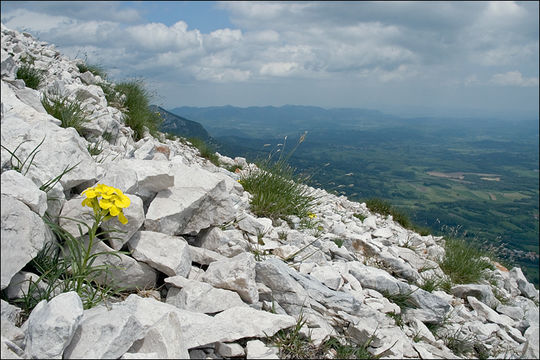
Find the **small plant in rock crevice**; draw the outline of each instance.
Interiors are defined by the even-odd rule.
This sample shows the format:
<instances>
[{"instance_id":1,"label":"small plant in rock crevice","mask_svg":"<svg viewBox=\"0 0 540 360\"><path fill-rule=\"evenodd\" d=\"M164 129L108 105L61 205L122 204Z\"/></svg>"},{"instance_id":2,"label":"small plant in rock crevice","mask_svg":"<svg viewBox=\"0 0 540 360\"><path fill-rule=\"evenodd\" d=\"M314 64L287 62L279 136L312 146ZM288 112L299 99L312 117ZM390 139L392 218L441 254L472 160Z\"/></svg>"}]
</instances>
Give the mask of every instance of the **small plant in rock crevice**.
<instances>
[{"instance_id":1,"label":"small plant in rock crevice","mask_svg":"<svg viewBox=\"0 0 540 360\"><path fill-rule=\"evenodd\" d=\"M45 94L42 100L42 104L47 113L60 120L63 128L73 127L79 135L83 136L83 125L90 121L82 107L80 102L76 100L69 100L67 97L56 94L49 96Z\"/></svg>"},{"instance_id":2,"label":"small plant in rock crevice","mask_svg":"<svg viewBox=\"0 0 540 360\"><path fill-rule=\"evenodd\" d=\"M43 72L39 70L27 63L23 63L21 67L17 71L16 75L17 79L20 79L24 81L26 86L35 90L37 90L39 86L43 80Z\"/></svg>"},{"instance_id":3,"label":"small plant in rock crevice","mask_svg":"<svg viewBox=\"0 0 540 360\"><path fill-rule=\"evenodd\" d=\"M267 217L275 221L279 219L285 219L291 215L304 219L308 218L316 202L316 198L310 195L308 189L303 183L307 178L295 174L295 169L287 163L290 157L299 144L303 142L305 138L305 133L300 139L295 148L287 155L283 155L284 146L280 151L280 155L276 161L273 153L269 154L267 158L258 162L258 168L250 168L245 170L241 173L239 182L252 196L250 203L252 212L259 217Z\"/></svg>"},{"instance_id":4,"label":"small plant in rock crevice","mask_svg":"<svg viewBox=\"0 0 540 360\"><path fill-rule=\"evenodd\" d=\"M381 291L381 294L391 302L399 306L402 311L402 313L405 309L410 308L415 308L417 307L413 301L412 302L411 294L415 292L417 290L416 289L404 293L392 294L386 291Z\"/></svg>"},{"instance_id":5,"label":"small plant in rock crevice","mask_svg":"<svg viewBox=\"0 0 540 360\"><path fill-rule=\"evenodd\" d=\"M312 358L315 353L316 355L317 349L313 344L311 338L305 336L301 333L301 329L305 326L306 322L302 314L300 314L294 327L292 328L278 331L274 336L269 339L269 342L273 344L279 348L279 359Z\"/></svg>"},{"instance_id":6,"label":"small plant in rock crevice","mask_svg":"<svg viewBox=\"0 0 540 360\"><path fill-rule=\"evenodd\" d=\"M143 138L145 133L146 128L152 136L157 137L157 132L162 121L163 121L159 113L154 112L149 108L150 104L150 94L145 88L142 80L130 80L132 81L120 82L114 87L114 91L124 95L125 99L121 105L127 109L124 119L127 126L134 130L134 140L137 141Z\"/></svg>"},{"instance_id":7,"label":"small plant in rock crevice","mask_svg":"<svg viewBox=\"0 0 540 360\"><path fill-rule=\"evenodd\" d=\"M487 254L467 242L463 239L455 238L448 238L445 242L445 254L442 260L439 264L444 273L449 276L452 283L461 284L477 283L485 277L485 270L488 269L494 270L494 267L486 256Z\"/></svg>"},{"instance_id":8,"label":"small plant in rock crevice","mask_svg":"<svg viewBox=\"0 0 540 360\"><path fill-rule=\"evenodd\" d=\"M3 148L11 155L10 160L10 167L14 170L22 174L23 176L27 174L33 162L35 157L40 150L38 150L45 140L45 136L39 144L35 146L32 150L26 157L24 160L16 154L20 147L25 143L31 140L24 140L13 150L8 149L8 148L1 144L0 145ZM14 164L13 160L17 161Z\"/></svg>"},{"instance_id":9,"label":"small plant in rock crevice","mask_svg":"<svg viewBox=\"0 0 540 360\"><path fill-rule=\"evenodd\" d=\"M363 344L357 344L355 341L348 337L338 338L333 336L320 345L319 355L322 356L328 353L329 350L335 354L335 359L377 359L381 356L375 356L368 351L368 349L373 339L373 335Z\"/></svg>"},{"instance_id":10,"label":"small plant in rock crevice","mask_svg":"<svg viewBox=\"0 0 540 360\"><path fill-rule=\"evenodd\" d=\"M98 265L94 264L98 257L104 255L118 256L123 252L115 251L94 252L94 245L103 239L111 236L115 229L103 230L101 226L104 222L115 217L124 225L128 221L122 211L130 205L130 200L118 189L101 184L87 189L82 194L86 196L81 205L92 207L94 221L91 226L80 220L74 219L68 219L76 222L80 233L79 237L74 236L59 225L46 213L43 217L45 223L56 237L56 241L50 242L45 245L27 267L40 276L36 281L30 280L22 297L13 301L23 307L24 315L28 316L32 309L42 300L49 300L60 293L71 291L77 292L83 303L84 310L90 308L110 297L120 293L122 289L115 286L108 277L110 273L110 266L106 264ZM83 237L82 226L86 227L88 234ZM94 280L100 277L105 279L99 283Z\"/></svg>"}]
</instances>

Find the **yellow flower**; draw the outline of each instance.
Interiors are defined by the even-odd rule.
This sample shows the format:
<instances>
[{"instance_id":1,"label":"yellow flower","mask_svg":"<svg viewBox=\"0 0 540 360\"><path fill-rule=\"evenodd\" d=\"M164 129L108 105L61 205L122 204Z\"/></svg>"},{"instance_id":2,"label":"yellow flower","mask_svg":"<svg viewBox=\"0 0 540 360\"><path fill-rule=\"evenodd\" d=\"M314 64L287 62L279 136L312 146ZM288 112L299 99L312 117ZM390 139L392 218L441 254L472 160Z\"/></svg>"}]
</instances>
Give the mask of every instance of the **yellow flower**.
<instances>
[{"instance_id":1,"label":"yellow flower","mask_svg":"<svg viewBox=\"0 0 540 360\"><path fill-rule=\"evenodd\" d=\"M317 217L317 215L313 213L308 213L308 217L312 219Z\"/></svg>"},{"instance_id":2,"label":"yellow flower","mask_svg":"<svg viewBox=\"0 0 540 360\"><path fill-rule=\"evenodd\" d=\"M123 209L129 207L130 203L130 199L119 189L102 184L99 184L94 187L88 188L81 193L86 196L82 203L83 206L92 207L97 215L99 210L103 216L104 214L104 219L107 220L112 217L118 216L118 220L123 224L127 224L128 220L123 213Z\"/></svg>"}]
</instances>

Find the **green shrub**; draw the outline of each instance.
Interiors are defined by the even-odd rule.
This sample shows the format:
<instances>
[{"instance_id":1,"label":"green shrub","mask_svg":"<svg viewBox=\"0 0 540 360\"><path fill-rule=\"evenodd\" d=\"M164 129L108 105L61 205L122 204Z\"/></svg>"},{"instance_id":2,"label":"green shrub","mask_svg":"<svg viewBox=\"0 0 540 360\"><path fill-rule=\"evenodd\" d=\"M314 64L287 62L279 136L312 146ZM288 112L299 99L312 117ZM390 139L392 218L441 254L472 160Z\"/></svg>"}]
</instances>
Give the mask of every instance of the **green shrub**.
<instances>
[{"instance_id":1,"label":"green shrub","mask_svg":"<svg viewBox=\"0 0 540 360\"><path fill-rule=\"evenodd\" d=\"M125 120L126 125L135 131L134 137L137 142L144 137L144 131L145 127L149 129L150 134L155 137L157 136L157 132L162 121L161 117L158 113L151 111L149 107L150 103L150 95L144 87L142 80L131 80L133 81L122 82L116 85L115 90L126 96L123 106L127 109Z\"/></svg>"},{"instance_id":2,"label":"green shrub","mask_svg":"<svg viewBox=\"0 0 540 360\"><path fill-rule=\"evenodd\" d=\"M456 238L447 238L445 244L445 254L439 265L445 274L448 275L453 283L458 284L478 283L484 276L484 269L495 269L491 262L485 259L488 254L477 247L468 243L464 239Z\"/></svg>"},{"instance_id":3,"label":"green shrub","mask_svg":"<svg viewBox=\"0 0 540 360\"><path fill-rule=\"evenodd\" d=\"M198 149L202 157L203 157L207 159L213 163L214 165L219 166L219 160L217 155L212 147L207 143L203 140L199 138L189 138L189 142Z\"/></svg>"},{"instance_id":4,"label":"green shrub","mask_svg":"<svg viewBox=\"0 0 540 360\"><path fill-rule=\"evenodd\" d=\"M65 128L72 127L82 136L82 125L89 121L79 102L75 100L71 101L66 97L58 95L49 96L45 94L42 100L42 104L47 113L60 120L61 122L61 126Z\"/></svg>"},{"instance_id":5,"label":"green shrub","mask_svg":"<svg viewBox=\"0 0 540 360\"><path fill-rule=\"evenodd\" d=\"M42 72L29 64L25 63L17 70L16 75L17 79L22 79L27 87L37 90L40 84L43 80Z\"/></svg>"}]
</instances>

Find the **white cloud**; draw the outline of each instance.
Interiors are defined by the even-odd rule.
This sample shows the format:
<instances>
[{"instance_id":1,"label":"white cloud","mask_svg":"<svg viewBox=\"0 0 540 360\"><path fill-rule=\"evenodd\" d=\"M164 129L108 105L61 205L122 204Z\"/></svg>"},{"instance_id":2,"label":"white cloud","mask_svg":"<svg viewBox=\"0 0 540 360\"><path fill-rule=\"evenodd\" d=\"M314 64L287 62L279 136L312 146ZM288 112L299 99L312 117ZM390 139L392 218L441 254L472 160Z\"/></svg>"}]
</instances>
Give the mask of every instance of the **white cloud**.
<instances>
[{"instance_id":1,"label":"white cloud","mask_svg":"<svg viewBox=\"0 0 540 360\"><path fill-rule=\"evenodd\" d=\"M294 70L298 68L298 64L293 62L272 62L264 64L261 68L259 72L263 75L280 76L286 76L291 74Z\"/></svg>"},{"instance_id":2,"label":"white cloud","mask_svg":"<svg viewBox=\"0 0 540 360\"><path fill-rule=\"evenodd\" d=\"M2 21L7 28L18 29L26 29L33 32L47 32L62 27L68 26L74 23L75 21L65 16L42 14L24 9L16 9L7 14L3 14Z\"/></svg>"},{"instance_id":3,"label":"white cloud","mask_svg":"<svg viewBox=\"0 0 540 360\"><path fill-rule=\"evenodd\" d=\"M195 75L198 80L204 80L214 82L240 82L247 81L251 76L251 72L246 70L231 69L225 68L198 67L194 67L194 71Z\"/></svg>"},{"instance_id":4,"label":"white cloud","mask_svg":"<svg viewBox=\"0 0 540 360\"><path fill-rule=\"evenodd\" d=\"M202 36L198 30L187 31L187 23L180 21L169 27L160 23L152 23L141 25L131 26L125 29L125 32L131 36L132 45L136 45L138 47L142 47L147 50L158 51L164 51L177 50L190 47L197 47L202 45Z\"/></svg>"},{"instance_id":5,"label":"white cloud","mask_svg":"<svg viewBox=\"0 0 540 360\"><path fill-rule=\"evenodd\" d=\"M539 87L539 77L534 77L524 78L520 71L510 71L505 73L499 73L492 76L491 81L494 84L505 86L533 87L534 86Z\"/></svg>"},{"instance_id":6,"label":"white cloud","mask_svg":"<svg viewBox=\"0 0 540 360\"><path fill-rule=\"evenodd\" d=\"M158 77L159 81L195 87L198 80L207 83L235 83L239 86L283 83L289 79L304 89L305 99L309 99L309 91L322 93L324 87L335 86L330 95L346 89L351 94L369 87L368 94L388 94L391 87L434 83L433 88L459 88L478 89L489 86L503 92L503 85L519 86L529 89L538 85L538 3L445 2L433 4L425 2L227 2L218 5L229 14L233 25L204 34L187 17L170 25L159 22L146 22L141 13L127 7L126 3L100 2L95 9L88 4L74 2L53 4L49 2L30 4L8 2L6 7L2 2L2 22L11 29L27 29L43 40L57 45L58 49L71 55L87 53L89 62L99 63L114 76L121 78L133 76Z\"/></svg>"}]
</instances>

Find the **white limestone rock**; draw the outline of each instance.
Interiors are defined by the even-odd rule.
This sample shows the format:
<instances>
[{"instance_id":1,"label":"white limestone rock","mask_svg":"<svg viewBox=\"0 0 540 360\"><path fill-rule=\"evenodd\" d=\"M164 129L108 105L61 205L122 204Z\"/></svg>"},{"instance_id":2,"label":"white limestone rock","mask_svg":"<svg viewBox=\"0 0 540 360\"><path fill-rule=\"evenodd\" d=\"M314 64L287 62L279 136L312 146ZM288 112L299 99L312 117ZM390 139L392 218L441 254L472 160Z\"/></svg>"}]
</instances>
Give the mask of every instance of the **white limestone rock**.
<instances>
[{"instance_id":1,"label":"white limestone rock","mask_svg":"<svg viewBox=\"0 0 540 360\"><path fill-rule=\"evenodd\" d=\"M539 326L536 324L530 327L525 331L524 336L527 340L526 345L523 351L522 358L529 359L536 359L540 357L539 343L538 341L540 334L539 330Z\"/></svg>"},{"instance_id":2,"label":"white limestone rock","mask_svg":"<svg viewBox=\"0 0 540 360\"><path fill-rule=\"evenodd\" d=\"M418 282L420 276L418 272L409 264L400 258L392 255L390 251L383 250L378 253L377 257L384 265L388 269L398 277L402 278L414 283Z\"/></svg>"},{"instance_id":3,"label":"white limestone rock","mask_svg":"<svg viewBox=\"0 0 540 360\"><path fill-rule=\"evenodd\" d=\"M102 177L97 182L120 189L126 194L132 194L138 190L138 183L137 172L133 169L129 167L129 162L123 162L118 161L114 162L110 162L102 164L98 164L98 168L103 172Z\"/></svg>"},{"instance_id":4,"label":"white limestone rock","mask_svg":"<svg viewBox=\"0 0 540 360\"><path fill-rule=\"evenodd\" d=\"M514 278L516 281L519 289L522 295L529 298L538 300L539 295L538 294L538 290L534 287L535 286L528 281L520 268L514 267L516 268L511 269L509 273L510 277Z\"/></svg>"},{"instance_id":5,"label":"white limestone rock","mask_svg":"<svg viewBox=\"0 0 540 360\"><path fill-rule=\"evenodd\" d=\"M414 329L416 336L417 337L426 341L430 343L435 343L436 340L433 334L427 327L423 322L415 318L410 322L411 327Z\"/></svg>"},{"instance_id":6,"label":"white limestone rock","mask_svg":"<svg viewBox=\"0 0 540 360\"><path fill-rule=\"evenodd\" d=\"M2 358L9 359L20 359L27 358L27 356L21 348L11 341L2 335L0 341L0 352L2 356Z\"/></svg>"},{"instance_id":7,"label":"white limestone rock","mask_svg":"<svg viewBox=\"0 0 540 360\"><path fill-rule=\"evenodd\" d=\"M225 182L221 181L209 192L199 187L187 188L172 188L159 192L151 203L147 212L145 225L148 230L174 235L188 234L191 233L195 234L208 227L221 224L226 223L234 219L235 210L231 198L226 191Z\"/></svg>"},{"instance_id":8,"label":"white limestone rock","mask_svg":"<svg viewBox=\"0 0 540 360\"><path fill-rule=\"evenodd\" d=\"M155 287L157 279L157 274L155 270L145 263L139 262L127 255L117 253L116 255L110 254L104 254L97 256L94 265L105 265L109 266L110 274L103 273L94 280L101 284L105 284L128 289L143 289ZM93 244L91 252L93 254L100 252L109 252L115 250L105 245L101 240ZM87 238L85 242L89 240Z\"/></svg>"},{"instance_id":9,"label":"white limestone rock","mask_svg":"<svg viewBox=\"0 0 540 360\"><path fill-rule=\"evenodd\" d=\"M125 194L131 201L131 205L123 210L124 216L128 219L128 224L123 224L115 217L103 223L102 227L108 231L112 231L110 240L111 247L116 250L120 250L136 233L144 223L145 219L142 199L135 195L129 194Z\"/></svg>"},{"instance_id":10,"label":"white limestone rock","mask_svg":"<svg viewBox=\"0 0 540 360\"><path fill-rule=\"evenodd\" d=\"M1 184L0 188L2 194L9 195L24 203L33 211L40 216L43 216L47 208L47 197L46 193L40 190L31 180L15 170L11 170L1 173Z\"/></svg>"},{"instance_id":11,"label":"white limestone rock","mask_svg":"<svg viewBox=\"0 0 540 360\"><path fill-rule=\"evenodd\" d=\"M233 342L239 339L253 337L273 336L277 331L294 325L296 321L293 317L285 315L277 315L264 311L256 310L247 306L236 307L228 309L212 317L204 314L179 309L169 304L163 303L153 299L130 295L124 302L112 305L112 311L122 310L123 313L131 314L145 327L153 326L165 313L174 312L179 315L182 333L186 348L189 349L217 342Z\"/></svg>"},{"instance_id":12,"label":"white limestone rock","mask_svg":"<svg viewBox=\"0 0 540 360\"><path fill-rule=\"evenodd\" d=\"M275 258L271 258L256 264L257 281L272 289L272 298L276 301L286 310L288 314L299 315L304 307L314 306L320 308L324 312L329 312L335 314L340 310L346 313L353 314L360 309L360 303L350 294L331 290L313 277L304 275L297 272L281 260Z\"/></svg>"},{"instance_id":13,"label":"white limestone rock","mask_svg":"<svg viewBox=\"0 0 540 360\"><path fill-rule=\"evenodd\" d=\"M202 278L202 280L216 287L236 291L244 301L251 304L256 303L259 299L255 278L256 274L255 269L255 259L251 253L243 253L231 258L213 262L209 266Z\"/></svg>"},{"instance_id":14,"label":"white limestone rock","mask_svg":"<svg viewBox=\"0 0 540 360\"><path fill-rule=\"evenodd\" d=\"M134 258L145 263L169 276L179 275L188 276L191 266L191 257L188 244L182 237L173 236L149 231L139 231L128 241L128 246L131 251Z\"/></svg>"},{"instance_id":15,"label":"white limestone rock","mask_svg":"<svg viewBox=\"0 0 540 360\"><path fill-rule=\"evenodd\" d=\"M505 315L498 314L488 306L483 303L474 297L468 295L467 300L471 306L478 314L480 316L491 322L501 325L506 325L511 327L515 325L515 321L509 317Z\"/></svg>"},{"instance_id":16,"label":"white limestone rock","mask_svg":"<svg viewBox=\"0 0 540 360\"><path fill-rule=\"evenodd\" d=\"M31 284L37 284L37 289L33 297L37 299L39 292L46 291L47 285L43 281L39 281L40 277L36 274L29 272L24 271L20 271L13 276L9 284L5 290L7 298L11 300L13 299L22 298L26 295L30 293L30 288Z\"/></svg>"},{"instance_id":17,"label":"white limestone rock","mask_svg":"<svg viewBox=\"0 0 540 360\"><path fill-rule=\"evenodd\" d=\"M2 323L6 323L8 322L12 324L16 324L18 322L22 309L20 309L20 308L10 304L2 299L1 298L1 303L0 307L1 311L1 315Z\"/></svg>"},{"instance_id":18,"label":"white limestone rock","mask_svg":"<svg viewBox=\"0 0 540 360\"><path fill-rule=\"evenodd\" d=\"M190 357L185 342L179 315L174 312L169 312L164 315L152 326L148 329L143 339L135 341L128 351L128 353L151 354L157 354L159 359L186 359Z\"/></svg>"},{"instance_id":19,"label":"white limestone rock","mask_svg":"<svg viewBox=\"0 0 540 360\"><path fill-rule=\"evenodd\" d=\"M245 356L245 351L243 347L239 344L235 343L230 343L216 342L215 347L217 354L221 356L226 358L237 357Z\"/></svg>"},{"instance_id":20,"label":"white limestone rock","mask_svg":"<svg viewBox=\"0 0 540 360\"><path fill-rule=\"evenodd\" d=\"M460 298L465 299L469 296L472 296L494 309L501 303L495 297L489 285L471 284L455 285L450 290L453 295Z\"/></svg>"},{"instance_id":21,"label":"white limestone rock","mask_svg":"<svg viewBox=\"0 0 540 360\"><path fill-rule=\"evenodd\" d=\"M219 172L211 172L196 164L191 165L187 165L182 161L177 158L171 160L170 174L174 175L174 187L179 188L185 188L200 187L207 191L210 191L216 187L220 182L224 181L227 192L233 195L241 195L243 189L241 185L229 176Z\"/></svg>"},{"instance_id":22,"label":"white limestone rock","mask_svg":"<svg viewBox=\"0 0 540 360\"><path fill-rule=\"evenodd\" d=\"M226 257L214 251L189 245L189 250L191 257L192 262L197 263L203 265L208 265L213 262L226 259Z\"/></svg>"},{"instance_id":23,"label":"white limestone rock","mask_svg":"<svg viewBox=\"0 0 540 360\"><path fill-rule=\"evenodd\" d=\"M96 165L94 160L88 152L85 140L79 136L73 128L60 128L50 115L41 113L12 96L5 94L13 91L2 82L2 101L6 107L6 112L2 122L1 142L4 146L13 151L20 144L16 154L19 158L26 159L29 155L43 140L28 170L27 176L40 186L59 175L67 169L78 164L74 170L66 173L59 181L66 191L84 182L95 180ZM10 155L2 148L2 162L9 161ZM29 141L22 143L25 139L30 139ZM53 157L55 161L50 161Z\"/></svg>"},{"instance_id":24,"label":"white limestone rock","mask_svg":"<svg viewBox=\"0 0 540 360\"><path fill-rule=\"evenodd\" d=\"M72 291L71 292L63 293L55 297L48 302L44 299L34 308L27 321L26 340L26 346L25 351L33 358L52 358L61 359L64 350L71 341L83 315L83 307L82 302L79 296L76 292Z\"/></svg>"},{"instance_id":25,"label":"white limestone rock","mask_svg":"<svg viewBox=\"0 0 540 360\"><path fill-rule=\"evenodd\" d=\"M252 235L266 234L273 229L271 220L267 218L256 218L246 213L242 213L244 214L238 215L238 227L242 230L247 232Z\"/></svg>"},{"instance_id":26,"label":"white limestone rock","mask_svg":"<svg viewBox=\"0 0 540 360\"><path fill-rule=\"evenodd\" d=\"M127 352L119 358L122 359L162 359L164 358L157 353L155 352L139 353L135 353ZM188 359L189 357L190 356L185 356L182 358Z\"/></svg>"},{"instance_id":27,"label":"white limestone rock","mask_svg":"<svg viewBox=\"0 0 540 360\"><path fill-rule=\"evenodd\" d=\"M363 220L363 225L371 229L377 229L377 222L376 224L377 217L375 216L370 216Z\"/></svg>"},{"instance_id":28,"label":"white limestone rock","mask_svg":"<svg viewBox=\"0 0 540 360\"><path fill-rule=\"evenodd\" d=\"M278 349L276 348L267 347L262 341L258 340L249 340L246 345L246 359L279 359L278 353Z\"/></svg>"},{"instance_id":29,"label":"white limestone rock","mask_svg":"<svg viewBox=\"0 0 540 360\"><path fill-rule=\"evenodd\" d=\"M60 214L59 225L65 230L75 237L86 235L88 232L88 228L80 223L82 222L90 226L92 226L94 219L93 209L82 205L82 201L87 197L83 195L79 195L65 202Z\"/></svg>"},{"instance_id":30,"label":"white limestone rock","mask_svg":"<svg viewBox=\"0 0 540 360\"><path fill-rule=\"evenodd\" d=\"M375 230L372 234L374 237L383 238L385 239L393 236L393 231L388 228L384 227L386 228L379 228Z\"/></svg>"},{"instance_id":31,"label":"white limestone rock","mask_svg":"<svg viewBox=\"0 0 540 360\"><path fill-rule=\"evenodd\" d=\"M221 247L228 244L229 239L225 233L218 227L211 227L200 232L194 245L198 247L204 248L209 250L213 250L215 251Z\"/></svg>"},{"instance_id":32,"label":"white limestone rock","mask_svg":"<svg viewBox=\"0 0 540 360\"><path fill-rule=\"evenodd\" d=\"M174 176L169 174L169 162L167 161L144 160L136 159L122 159L115 165L122 169L126 168L135 171L137 178L137 189L134 193L144 200L150 199L154 194L174 186Z\"/></svg>"},{"instance_id":33,"label":"white limestone rock","mask_svg":"<svg viewBox=\"0 0 540 360\"><path fill-rule=\"evenodd\" d=\"M2 194L0 207L1 209L1 251L3 255L1 263L1 289L5 288L9 285L11 278L31 260L32 260L43 247L45 243L52 240L52 235L41 218L26 205L20 201L10 196Z\"/></svg>"},{"instance_id":34,"label":"white limestone rock","mask_svg":"<svg viewBox=\"0 0 540 360\"><path fill-rule=\"evenodd\" d=\"M503 314L508 316L514 320L519 321L523 319L524 317L524 310L521 308L517 306L512 306L500 304L495 308L498 313Z\"/></svg>"},{"instance_id":35,"label":"white limestone rock","mask_svg":"<svg viewBox=\"0 0 540 360\"><path fill-rule=\"evenodd\" d=\"M166 302L179 308L195 312L206 313L210 314L217 313L230 308L238 306L247 306L236 292L228 290L215 288L211 285L207 283L187 279L180 276L165 278L165 282L174 286L170 288L167 295Z\"/></svg>"},{"instance_id":36,"label":"white limestone rock","mask_svg":"<svg viewBox=\"0 0 540 360\"><path fill-rule=\"evenodd\" d=\"M331 266L318 266L313 269L310 274L312 276L327 286L331 289L336 291L343 285L344 281L339 271L338 271Z\"/></svg>"},{"instance_id":37,"label":"white limestone rock","mask_svg":"<svg viewBox=\"0 0 540 360\"><path fill-rule=\"evenodd\" d=\"M407 284L401 282L396 279L387 272L385 270L364 265L358 262L351 262L349 265L349 272L359 281L363 288L369 288L374 290L387 292L393 295L401 293L401 289L405 288Z\"/></svg>"},{"instance_id":38,"label":"white limestone rock","mask_svg":"<svg viewBox=\"0 0 540 360\"><path fill-rule=\"evenodd\" d=\"M124 354L132 346L135 341L144 337L145 333L144 327L132 313L123 307L114 308L110 311L104 306L98 306L85 311L79 325L71 342L64 352L64 358L68 359L85 358L103 359L108 358L118 358Z\"/></svg>"}]
</instances>

